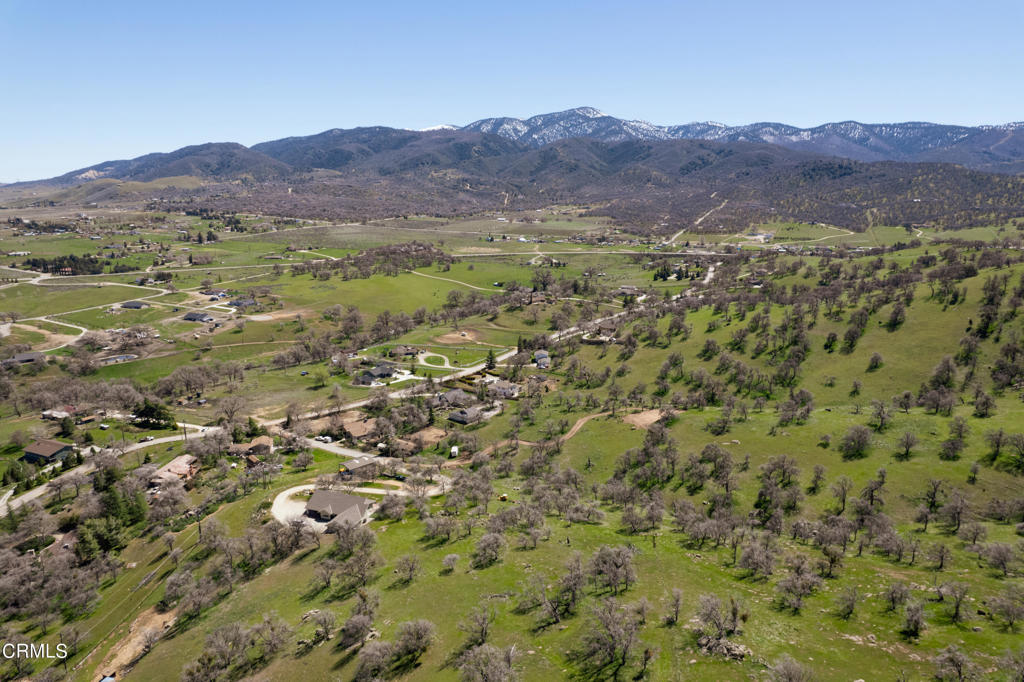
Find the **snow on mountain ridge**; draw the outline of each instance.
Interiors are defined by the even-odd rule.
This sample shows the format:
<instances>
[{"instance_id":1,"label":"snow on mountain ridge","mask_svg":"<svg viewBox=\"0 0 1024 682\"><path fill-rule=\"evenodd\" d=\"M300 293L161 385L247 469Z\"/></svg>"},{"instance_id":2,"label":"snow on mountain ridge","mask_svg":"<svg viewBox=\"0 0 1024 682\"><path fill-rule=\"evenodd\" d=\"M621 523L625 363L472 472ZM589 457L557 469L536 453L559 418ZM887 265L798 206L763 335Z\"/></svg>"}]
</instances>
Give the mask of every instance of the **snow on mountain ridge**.
<instances>
[{"instance_id":1,"label":"snow on mountain ridge","mask_svg":"<svg viewBox=\"0 0 1024 682\"><path fill-rule=\"evenodd\" d=\"M592 107L578 107L564 111L537 115L526 119L506 118L483 119L465 126L464 130L495 134L535 147L570 138L588 138L614 143L630 140L699 140L772 144L803 151L864 161L908 161L919 160L951 162L978 168L990 167L1000 172L1013 172L1011 168L1024 167L1017 159L1021 143L1004 144L1024 130L1024 122L982 126L965 126L916 121L889 123L863 123L851 120L832 122L805 128L774 122L761 122L732 126L712 121L697 121L680 125L657 125L645 121L614 118Z\"/></svg>"}]
</instances>

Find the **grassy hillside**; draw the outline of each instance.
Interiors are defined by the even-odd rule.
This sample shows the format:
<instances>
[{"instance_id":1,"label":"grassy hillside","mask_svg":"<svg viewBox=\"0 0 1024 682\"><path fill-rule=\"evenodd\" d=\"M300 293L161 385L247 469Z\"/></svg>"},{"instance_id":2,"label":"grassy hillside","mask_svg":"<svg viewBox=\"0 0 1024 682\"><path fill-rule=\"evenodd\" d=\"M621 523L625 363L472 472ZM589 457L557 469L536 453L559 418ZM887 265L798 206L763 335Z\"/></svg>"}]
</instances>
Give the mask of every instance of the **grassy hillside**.
<instances>
[{"instance_id":1,"label":"grassy hillside","mask_svg":"<svg viewBox=\"0 0 1024 682\"><path fill-rule=\"evenodd\" d=\"M78 632L68 678L90 680L116 668L128 679L523 679L928 679L956 660L987 678L1015 677L1003 654L1021 647L1016 621L1024 617L1021 483L1024 265L1015 249L950 243L932 230L910 246L904 228L879 228L871 234L879 250L812 256L718 248L711 254L571 255L565 268L540 265L547 243L528 254L455 262L426 248L375 252L408 263L412 253L428 253L429 263L390 277L339 251L346 268L244 269L244 286L257 294L260 310L240 313L219 328L145 314L133 320L162 330L162 340L140 342L137 360L90 368L90 338L62 351L53 363L10 370L2 406L8 483L22 491L46 485L49 475L15 468L20 430L51 436L64 424L39 425L38 410L70 404L140 413L148 398L207 431L137 449L74 488L46 488L45 511L16 514L5 536L11 576L31 565L16 547L64 531L108 541L110 524L118 530L107 554L48 549L43 567L59 565L95 592L80 609L53 602L53 614L0 581L9 632L52 643ZM405 477L366 480L357 494L378 499L389 488L408 493L355 535L312 535L276 521L270 510L293 486L331 484L345 456L296 437L329 434L334 442L369 453L411 438L432 420L446 437L413 457L385 459ZM429 398L455 387L477 394L472 377L430 386L423 377L444 376L438 362L464 367L518 348L489 371L522 387L518 398L482 402L488 418L465 428L446 421L452 407ZM147 463L162 464L184 447L201 458L199 475L171 499L140 496ZM434 354L398 362L418 374L386 390L353 386L353 378L405 343ZM18 285L0 291L27 313L78 309L81 293ZM280 450L251 469L226 451L279 419L269 427ZM358 410L379 424L368 437L352 440L327 413ZM788 241L805 243L835 234L833 227L777 225ZM63 317L97 329L129 319L88 310ZM108 431L80 425L64 438L107 443ZM408 622L429 620L431 634L413 648ZM489 625L486 637L472 636L471 617L482 606ZM533 350L546 347L554 361L547 371L532 365ZM470 656L491 666L493 677L474 676ZM481 560L487 541L500 545L493 560ZM394 321L422 307L428 311L414 322ZM55 578L43 570L36 588L49 589ZM416 384L424 395L387 393ZM190 292L179 292L172 305L191 305ZM787 666L801 668L807 677L783 676ZM457 442L460 459L445 457Z\"/></svg>"}]
</instances>

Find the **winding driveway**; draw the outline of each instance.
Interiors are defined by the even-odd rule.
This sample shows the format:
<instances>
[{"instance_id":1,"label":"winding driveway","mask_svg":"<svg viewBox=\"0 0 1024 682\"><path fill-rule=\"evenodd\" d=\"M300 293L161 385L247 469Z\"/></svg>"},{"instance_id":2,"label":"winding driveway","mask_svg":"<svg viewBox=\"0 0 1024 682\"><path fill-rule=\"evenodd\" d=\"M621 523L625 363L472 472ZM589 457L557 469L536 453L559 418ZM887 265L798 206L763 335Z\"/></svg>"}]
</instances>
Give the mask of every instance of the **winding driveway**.
<instances>
[{"instance_id":1,"label":"winding driveway","mask_svg":"<svg viewBox=\"0 0 1024 682\"><path fill-rule=\"evenodd\" d=\"M447 357L441 354L428 352L420 355L418 359L418 363L423 366L436 369L457 369L451 365ZM443 364L436 364L432 362L427 362L425 359L429 357L435 357L443 359Z\"/></svg>"},{"instance_id":2,"label":"winding driveway","mask_svg":"<svg viewBox=\"0 0 1024 682\"><path fill-rule=\"evenodd\" d=\"M282 524L286 525L296 518L301 518L318 532L325 532L327 524L305 516L305 502L291 497L304 492L311 491L316 487L312 484L308 484L288 488L277 495L274 499L270 511L273 518Z\"/></svg>"},{"instance_id":3,"label":"winding driveway","mask_svg":"<svg viewBox=\"0 0 1024 682\"><path fill-rule=\"evenodd\" d=\"M273 518L280 523L286 525L296 518L301 518L311 527L320 533L325 533L328 524L314 519L305 515L306 502L299 499L293 499L294 495L315 490L315 484L305 484L286 489L275 496L270 511ZM390 489L357 487L344 490L345 492L363 495L385 495L390 494L407 496L411 493L402 487L394 487ZM435 490L430 494L438 494Z\"/></svg>"}]
</instances>

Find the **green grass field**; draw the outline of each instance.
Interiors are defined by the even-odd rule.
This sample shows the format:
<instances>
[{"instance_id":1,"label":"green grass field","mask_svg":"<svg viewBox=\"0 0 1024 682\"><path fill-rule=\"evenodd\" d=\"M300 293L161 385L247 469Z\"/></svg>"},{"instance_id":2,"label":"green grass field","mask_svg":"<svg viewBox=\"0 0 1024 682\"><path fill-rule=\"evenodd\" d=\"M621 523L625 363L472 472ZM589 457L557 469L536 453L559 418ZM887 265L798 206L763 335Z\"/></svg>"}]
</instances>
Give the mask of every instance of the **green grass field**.
<instances>
[{"instance_id":1,"label":"green grass field","mask_svg":"<svg viewBox=\"0 0 1024 682\"><path fill-rule=\"evenodd\" d=\"M421 278L406 272L394 277L375 275L368 279L355 279L346 281L336 278L326 281L312 281L309 275L274 277L248 280L248 286L268 286L273 294L280 297L287 309L308 314L319 314L322 310L335 304L356 305L364 315L375 316L383 310L410 313L422 306L433 310L444 303L448 291L453 286L451 282Z\"/></svg>"},{"instance_id":2,"label":"green grass field","mask_svg":"<svg viewBox=\"0 0 1024 682\"><path fill-rule=\"evenodd\" d=\"M105 305L133 299L145 293L138 289L110 284L99 286L62 286L58 284L44 286L36 286L28 284L19 284L12 287L0 289L0 310L15 312L24 317L51 315L79 309Z\"/></svg>"},{"instance_id":3,"label":"green grass field","mask_svg":"<svg viewBox=\"0 0 1024 682\"><path fill-rule=\"evenodd\" d=\"M647 616L619 679L765 680L778 657L791 654L819 679L929 679L936 673L931 658L955 643L989 676L999 678L1001 654L1020 645L1020 634L993 618L997 594L1022 580L1024 556L1017 551L1005 577L948 520L915 521L931 478L965 499L964 524L978 523L988 536L981 542L1020 546L1019 511L995 520L992 500L1020 500L1021 477L1012 473L1013 446L993 458L987 433L1020 433L1024 412L1017 384L1000 391L992 382L1024 334L1024 320L1013 301L1024 275L1017 250L1002 251L1010 260L958 280L940 301L942 266L918 259L942 252L947 238L998 239L1018 232L1002 226L947 232L881 226L857 234L822 225L779 223L755 228L776 235L768 245L890 246L919 238L922 245L885 254L831 259L763 254L751 243L736 261L720 249L719 277L710 282L658 282L656 295L627 309L621 298L601 297L600 314L625 313L618 339L634 335L637 347L552 344L555 360L535 398L510 399L496 417L463 429L446 420L450 408L435 406L428 412L449 435L472 434L479 450L518 435L510 476L497 474L494 460L477 484L492 489L485 515L468 494L452 516L459 523L481 516L477 525L444 541L427 539L425 518L447 516L443 494L396 520L370 523L383 562L368 583L381 599L373 627L388 641L404 620L428 618L436 628L434 641L419 661L390 680L460 680L454 661L466 642L458 624L479 604L495 610L489 643L515 647L521 680L615 679L609 668L589 675L573 652L592 627L589 613L611 594L588 582L578 611L544 624L537 608L519 608L519 594L530 579L553 584L575 551L586 561L601 545L631 545L637 580L615 599L643 607ZM577 281L572 299L594 298L625 284L654 285L649 255L620 255L552 240L611 227L556 207L539 224L503 222L486 215L448 221L422 217L351 226L315 226L223 238L202 246L174 241L174 228L146 230L174 255L209 254L214 264L174 270L176 289L144 311L107 313L110 304L148 294L130 286L0 288L0 309L101 329L147 323L177 342L151 346L136 360L72 378L60 365L74 366L70 348L36 377L27 368L6 374L12 397L0 405L0 468L21 453L10 442L15 432L53 437L58 425L39 420L37 407L63 392L91 409L90 383L126 379L147 396L175 369L234 361L244 366L244 378L203 387L204 405L167 396L176 419L211 427L242 396L241 418L279 419L294 409L317 412L372 396L343 372L328 376L324 360L281 368L273 357L294 345L325 341L340 351L353 344L321 311L334 305L359 307L367 330L380 312L439 311L452 290L490 295L512 280L530 285L539 267L529 262L542 252L566 250L554 278L582 280L585 270L599 271L589 290ZM238 570L248 549L247 533L274 523L267 509L280 492L338 470L340 456L316 449L311 467L302 472L285 455L280 473L243 494L232 487L246 469L217 466L215 453L188 492L187 509L208 505L233 540L212 556L200 546L194 517L171 520L183 567L219 581L220 599L196 618L170 628L127 674L127 679L173 680L202 653L217 627L252 624L274 612L294 630L279 653L264 662L249 658L221 679L354 679L358 654L331 641L302 650L296 642L313 637L312 609L329 610L343 623L355 603L343 568L330 589L310 587L319 563L330 555L331 535L230 582L220 561L227 546ZM156 526L146 535L138 525L117 558L124 563L116 579L101 576L97 606L67 617L85 633L70 679L96 680L163 595L163 584L175 569ZM552 317L564 308L575 325L584 301L570 300L464 317L456 325L424 323L400 337L370 340L365 354L374 360L396 344L414 344L465 368L553 329ZM783 455L797 468L794 503L777 511L782 531L769 540L779 553L772 576L754 579L736 564L728 541L702 540L673 523L672 505L692 504L700 520L721 509L750 538L762 532L758 512L775 492L762 486L761 469ZM289 259L317 258L412 239L429 241L463 257L446 269L432 267L392 277L323 280L258 265L289 246L315 253L288 252ZM840 512L830 487L846 476L852 485L842 516L854 523L836 571L807 596L798 614L779 605L786 556L824 557L812 541L796 539L793 522L824 520ZM690 403L665 422L676 456L669 480L633 491L640 507L657 498L666 514L648 531L630 532L626 507L601 495L610 479L632 480L648 431L635 424L640 414L673 403ZM852 427L869 425L874 408L905 391L918 394L944 356L957 354L964 336L977 340L977 363L956 365L949 413L892 408L888 426L871 430L862 455L844 458L838 443ZM207 334L202 325L183 322L181 309L204 280L237 291L266 286L265 310ZM752 652L740 663L700 652L692 619L705 593L738 598L749 616L732 639ZM486 568L470 567L474 546L498 512L536 505L545 531L534 549L511 527L500 561ZM885 609L882 593L899 579L924 606L926 625L919 638L902 633L903 612ZM729 455L728 496L722 481L702 480L696 456L713 443ZM556 508L570 492L601 507L603 522L571 524ZM889 526L906 541L920 545L913 562L889 556L873 543ZM978 332L987 278L1007 277L989 333ZM828 268L838 265L841 296L817 299L818 313L792 322L796 310L807 312ZM804 420L781 423L781 404L801 388L814 396ZM135 441L151 433L118 423L108 430L88 427L94 442ZM158 466L184 450L178 442L124 456L125 469L138 467L147 453ZM31 617L16 616L6 625L39 641L56 642L62 621L44 634ZM391 411L396 434L408 434L425 402ZM957 417L966 427L962 450L952 460L939 457ZM757 373L772 387L762 407L736 377ZM966 585L965 621L952 622L948 583ZM864 307L868 321L852 349L840 348L853 314ZM66 492L48 505L68 521L85 509ZM675 240L740 245L744 235L693 233ZM448 492L471 467L453 466L430 473ZM423 567L409 584L397 580L398 561L416 555ZM837 613L837 598L852 587L861 597L851 617ZM533 458L538 443L583 421L570 437ZM691 288L705 298L681 299L671 313L654 302ZM40 343L44 334L17 325L7 342ZM861 500L883 468L885 481L877 508ZM682 591L681 622L665 624L673 588ZM84 239L45 238L39 249L76 249ZM394 395L364 408L380 417L406 397ZM905 301L905 320L891 331L885 324L897 299ZM667 335L673 318L684 310L690 338ZM486 241L487 234L542 236L545 242ZM992 394L995 408L986 417L974 411L978 393ZM997 251L965 250L961 262L975 266ZM716 386L717 397L699 405L697 379ZM578 471L579 485L558 489L559 471ZM133 282L133 275L75 278L75 282ZM534 369L495 368L524 385ZM940 543L951 552L941 571L930 554ZM191 229L214 229L212 222L173 215ZM917 439L909 457L900 457L900 441L908 432ZM800 357L792 383L783 371L798 345ZM443 440L425 459L439 465L449 443ZM825 467L821 489L808 487L815 466ZM681 371L660 370L673 352L681 358ZM451 574L440 567L451 552L461 557ZM443 376L445 371L416 366L418 376ZM587 385L582 377L607 371L608 379ZM741 332L763 313L763 331ZM372 450L377 440L339 443ZM721 433L711 431L725 414L732 414ZM652 655L645 674L639 661L645 649ZM545 469L538 479L525 476L529 466ZM840 339L834 351L825 349L830 333Z\"/></svg>"}]
</instances>

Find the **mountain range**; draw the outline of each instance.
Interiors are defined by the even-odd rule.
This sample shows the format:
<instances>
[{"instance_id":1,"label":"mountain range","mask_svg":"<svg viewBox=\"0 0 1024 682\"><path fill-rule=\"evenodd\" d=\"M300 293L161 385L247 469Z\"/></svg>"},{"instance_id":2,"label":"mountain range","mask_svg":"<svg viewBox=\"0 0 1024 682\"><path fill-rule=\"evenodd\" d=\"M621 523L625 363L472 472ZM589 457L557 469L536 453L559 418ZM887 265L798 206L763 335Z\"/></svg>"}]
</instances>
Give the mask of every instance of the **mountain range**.
<instances>
[{"instance_id":1,"label":"mountain range","mask_svg":"<svg viewBox=\"0 0 1024 682\"><path fill-rule=\"evenodd\" d=\"M862 230L874 224L934 224L949 227L1001 223L1024 215L1024 178L1008 171L1024 164L1023 125L971 128L927 124L830 124L806 131L770 123L733 128L712 124L664 127L617 119L588 107L525 119L485 119L460 128L445 126L423 131L378 127L328 130L315 135L284 138L247 147L234 143L210 143L90 166L50 180L3 187L5 198L30 189L30 202L74 205L127 201L169 208L206 208L327 219L371 219L412 213L448 216L485 210L530 208L565 203L585 205L631 229L660 232L690 225L713 208L715 217L700 224L703 230L734 230L773 220L816 221Z\"/></svg>"},{"instance_id":2,"label":"mountain range","mask_svg":"<svg viewBox=\"0 0 1024 682\"><path fill-rule=\"evenodd\" d=\"M582 107L560 112L535 116L524 120L515 118L488 118L470 124L461 129L494 134L538 147L565 138L587 137L607 142L614 142L632 139L647 140L697 139L727 142L754 142L778 145L791 149L864 161L910 161L956 163L969 168L993 172L1024 173L1024 122L972 127L919 122L867 124L851 121L828 123L812 128L800 128L785 124L765 122L734 126L711 122L698 122L681 125L659 126L644 121L619 119L590 107Z\"/></svg>"},{"instance_id":3,"label":"mountain range","mask_svg":"<svg viewBox=\"0 0 1024 682\"><path fill-rule=\"evenodd\" d=\"M665 126L613 117L591 107L582 107L522 119L505 117L482 119L461 127L444 125L418 131L381 127L329 130L314 135L284 138L247 147L234 143L210 143L185 147L174 152L148 154L135 159L104 162L41 182L63 186L100 178L147 181L164 177L183 176L222 179L244 176L257 180L282 178L297 170L325 169L338 170L377 156L375 165L402 167L424 162L423 156L436 154L436 134L451 135L455 140L449 150L452 161L464 160L466 154L495 155L519 152L564 140L582 138L603 142L693 140L770 144L792 150L865 162L886 161L952 163L976 170L1013 174L1024 173L1024 122L972 127L919 122L868 124L851 121L828 123L812 128L800 128L779 123L756 123L734 127L708 121ZM492 136L518 144L504 144Z\"/></svg>"}]
</instances>

